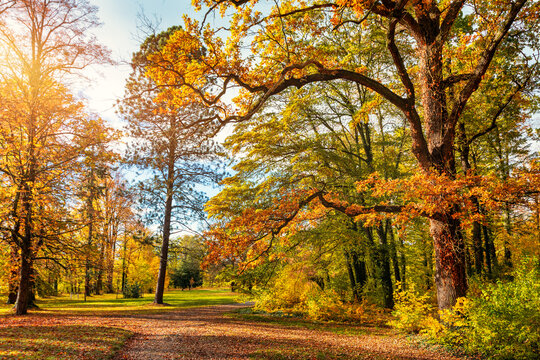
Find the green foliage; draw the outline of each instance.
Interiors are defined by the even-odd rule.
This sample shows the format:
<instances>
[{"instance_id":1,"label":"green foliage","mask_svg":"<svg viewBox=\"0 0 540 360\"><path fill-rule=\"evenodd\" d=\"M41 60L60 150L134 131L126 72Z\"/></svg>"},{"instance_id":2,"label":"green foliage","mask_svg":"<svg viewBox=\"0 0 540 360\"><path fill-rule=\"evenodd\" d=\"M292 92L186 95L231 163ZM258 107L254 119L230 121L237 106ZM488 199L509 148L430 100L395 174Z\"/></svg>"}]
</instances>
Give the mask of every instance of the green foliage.
<instances>
[{"instance_id":1,"label":"green foliage","mask_svg":"<svg viewBox=\"0 0 540 360\"><path fill-rule=\"evenodd\" d=\"M526 261L515 270L513 281L490 284L479 295L468 298L460 298L453 309L440 312L438 321L430 315L431 310L424 296L419 296L406 292L398 293L395 312L396 318L391 324L397 328L409 332L420 332L433 342L462 349L471 354L478 354L490 359L537 359L540 354L540 269L538 260Z\"/></svg>"},{"instance_id":2,"label":"green foliage","mask_svg":"<svg viewBox=\"0 0 540 360\"><path fill-rule=\"evenodd\" d=\"M201 286L203 282L202 281L201 270L197 263L195 264L184 262L177 268L173 269L172 273L170 277L170 282L174 287L184 289L188 288L190 289L196 287Z\"/></svg>"},{"instance_id":3,"label":"green foliage","mask_svg":"<svg viewBox=\"0 0 540 360\"><path fill-rule=\"evenodd\" d=\"M127 283L124 288L123 291L123 297L126 298L141 298L142 296L142 291L141 286L140 284L136 282L137 283Z\"/></svg>"},{"instance_id":4,"label":"green foliage","mask_svg":"<svg viewBox=\"0 0 540 360\"><path fill-rule=\"evenodd\" d=\"M480 353L495 359L537 359L540 355L540 269L536 260L536 266L530 266L533 262L523 264L515 270L514 281L508 282L499 281L495 284L487 286L480 296L471 299L470 304L466 304L456 313L461 314L457 320L451 323L450 331L456 332L460 335L453 337L445 327L447 334L443 339L454 342L461 343L468 352Z\"/></svg>"},{"instance_id":5,"label":"green foliage","mask_svg":"<svg viewBox=\"0 0 540 360\"><path fill-rule=\"evenodd\" d=\"M38 276L35 281L36 289L38 295L42 297L51 296L57 296L58 294L58 290L57 285L56 287L54 283L51 283L42 279L42 278Z\"/></svg>"}]
</instances>

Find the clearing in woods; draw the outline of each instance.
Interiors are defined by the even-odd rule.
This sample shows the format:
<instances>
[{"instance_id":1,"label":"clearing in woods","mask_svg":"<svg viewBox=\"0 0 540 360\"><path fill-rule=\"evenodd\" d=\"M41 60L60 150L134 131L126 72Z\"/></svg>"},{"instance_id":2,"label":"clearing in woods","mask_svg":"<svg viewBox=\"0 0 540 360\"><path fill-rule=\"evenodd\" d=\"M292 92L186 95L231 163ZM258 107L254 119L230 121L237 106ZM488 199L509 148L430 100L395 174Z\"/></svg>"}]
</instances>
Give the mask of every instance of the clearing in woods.
<instances>
[{"instance_id":1,"label":"clearing in woods","mask_svg":"<svg viewBox=\"0 0 540 360\"><path fill-rule=\"evenodd\" d=\"M224 290L206 290L178 291L167 292L165 299L171 306L157 307L148 304L151 299L151 294L142 299L116 299L114 295L94 296L86 303L65 297L49 299L38 302L41 308L24 317L9 316L9 306L3 305L0 310L0 359L194 359L458 359L440 349L426 349L415 346L389 328L366 325L324 324L289 318L279 318L244 314L238 310L247 306L234 303L235 295Z\"/></svg>"}]
</instances>

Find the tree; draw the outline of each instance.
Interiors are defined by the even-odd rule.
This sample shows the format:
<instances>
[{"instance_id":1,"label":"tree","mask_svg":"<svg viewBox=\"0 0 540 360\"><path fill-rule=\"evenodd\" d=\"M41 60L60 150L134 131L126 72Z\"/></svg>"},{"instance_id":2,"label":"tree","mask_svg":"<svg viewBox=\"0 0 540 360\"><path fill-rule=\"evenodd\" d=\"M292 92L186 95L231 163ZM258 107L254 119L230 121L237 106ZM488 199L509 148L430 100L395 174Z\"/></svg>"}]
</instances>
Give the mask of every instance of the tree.
<instances>
[{"instance_id":1,"label":"tree","mask_svg":"<svg viewBox=\"0 0 540 360\"><path fill-rule=\"evenodd\" d=\"M263 215L273 202L279 207L281 200L288 201L285 194L301 189L325 188L350 202L368 205L373 201L368 197L362 197L356 190L355 181L367 178L377 171L389 178L399 177L405 170L404 163L408 159L404 153L405 133L402 119L382 125L381 120L390 114L370 92L345 82L335 82L331 84L312 84L297 90L286 91L268 102L266 112L237 125L224 144L236 154L242 154L242 158L235 164L236 174L225 181L225 188L206 205L210 216L229 221L248 209ZM312 247L315 259L324 241L345 260L339 261L347 267L354 299L360 300L365 283L376 284L386 307L393 307L393 290L390 267L393 262L396 281L401 281L394 241L394 229L391 221L368 222L349 217L340 213L314 206L305 208L304 212L312 212L314 216L299 215L300 221L312 218L308 226L298 222L283 229L281 235L273 238L274 247L278 253L299 252L304 241L306 249ZM229 227L229 237L243 234ZM384 66L372 60L370 68ZM376 116L371 115L372 108L378 108ZM273 231L273 224L261 234ZM264 242L264 235L258 234L257 238ZM355 39L366 43L372 39ZM292 261L296 257L286 254ZM252 230L247 222L247 231ZM297 234L296 227L302 228Z\"/></svg>"},{"instance_id":2,"label":"tree","mask_svg":"<svg viewBox=\"0 0 540 360\"><path fill-rule=\"evenodd\" d=\"M212 126L244 121L260 111L268 99L292 87L302 87L310 83L346 80L370 89L402 113L408 123L412 152L431 189L436 190L435 178L451 183L456 177L455 145L457 126L472 96L482 81L497 51L508 36L523 31L533 33L537 24L538 2L529 3L525 0L498 2L454 0L437 3L432 1L406 1L310 2L284 2L268 10L251 1L209 1L195 3L208 5L211 11L219 9L223 15L231 8L235 10L226 42L219 29L214 30L208 25L185 18L185 30L178 30L171 35L167 44L147 58L155 64L146 72L162 89L159 99L177 104L196 97L201 103L221 110L210 119ZM428 218L435 251L435 279L439 308L450 308L467 290L464 243L460 230L460 205L447 202L446 207L424 211L419 214ZM363 50L344 42L335 50L327 46L337 37L333 34L363 32L365 24L376 24L386 29L386 54L393 66L374 76L364 67L354 67L350 60ZM395 213L411 209L400 204L347 208L329 200L328 194L321 192L317 196L311 195L304 200L318 200L325 205L355 216L373 211ZM240 94L235 100L236 107L226 106L223 101L232 88L240 88ZM472 36L461 31L458 25L465 15L473 32ZM245 57L242 50L246 42L251 43L252 55ZM451 61L457 53L467 56L456 65ZM442 195L435 191L426 195L435 200Z\"/></svg>"},{"instance_id":3,"label":"tree","mask_svg":"<svg viewBox=\"0 0 540 360\"><path fill-rule=\"evenodd\" d=\"M95 289L97 295L102 289L102 281L105 243L110 244L108 236L105 232L111 218L106 218L105 210L111 210L104 202L109 191L115 191L112 182L108 181L112 174L111 166L113 165L116 154L108 147L119 135L106 126L100 118L88 122L87 137L93 139L94 143L86 147L81 155L81 177L79 186L81 189L79 194L82 204L83 222L87 230L85 249L85 285L84 294L85 298L91 294L90 283L90 271L93 264L98 277ZM121 211L121 209L115 209L114 210Z\"/></svg>"},{"instance_id":4,"label":"tree","mask_svg":"<svg viewBox=\"0 0 540 360\"><path fill-rule=\"evenodd\" d=\"M52 179L62 176L62 171L72 164L83 148L92 143L91 139L82 140L77 138L80 121L84 121L81 104L74 99L64 84L74 72L90 64L109 60L107 51L95 41L90 30L99 24L95 15L97 9L84 0L73 1L63 0L48 1L38 0L15 1L1 16L0 29L0 41L4 49L1 64L2 87L1 91L3 107L1 136L3 145L1 171L9 179L12 192L10 211L10 224L5 230L11 234L11 241L20 248L20 259L18 293L15 311L18 316L26 313L30 295L33 261L46 236L45 222L40 217L46 207L46 203L54 194L51 190Z\"/></svg>"},{"instance_id":5,"label":"tree","mask_svg":"<svg viewBox=\"0 0 540 360\"><path fill-rule=\"evenodd\" d=\"M141 46L141 50L133 56L133 72L127 84L126 93L120 111L128 124L127 128L130 136L136 140L129 147L128 162L147 172L148 178L139 183L142 203L150 210L147 214L150 221L157 222L162 226L162 237L160 269L157 281L154 303L162 305L168 258L169 245L171 233L181 228L188 228L193 218L204 219L202 207L205 201L205 194L195 186L216 183L221 178L212 163L216 158L217 146L203 136L195 136L193 129L187 128L185 124L207 116L208 110L196 104L187 104L181 108L174 108L163 102L155 102L155 84L143 76L146 63L146 55L159 48L175 29L173 28L160 34L149 36Z\"/></svg>"}]
</instances>

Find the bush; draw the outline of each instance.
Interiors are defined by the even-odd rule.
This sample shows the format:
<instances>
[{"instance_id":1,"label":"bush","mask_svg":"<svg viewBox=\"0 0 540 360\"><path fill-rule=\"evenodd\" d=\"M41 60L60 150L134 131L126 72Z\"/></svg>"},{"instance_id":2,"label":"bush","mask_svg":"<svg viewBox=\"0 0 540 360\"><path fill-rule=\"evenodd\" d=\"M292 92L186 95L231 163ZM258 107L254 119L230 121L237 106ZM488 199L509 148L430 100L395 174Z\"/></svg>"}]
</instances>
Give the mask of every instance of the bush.
<instances>
[{"instance_id":1,"label":"bush","mask_svg":"<svg viewBox=\"0 0 540 360\"><path fill-rule=\"evenodd\" d=\"M311 320L322 321L344 321L381 322L382 311L366 302L358 303L345 303L334 289L323 289L313 281L309 279L307 275L293 266L284 269L276 279L273 287L269 290L263 292L257 296L254 310L259 311L304 317Z\"/></svg>"},{"instance_id":2,"label":"bush","mask_svg":"<svg viewBox=\"0 0 540 360\"><path fill-rule=\"evenodd\" d=\"M408 332L420 332L432 342L453 347L458 347L471 354L479 354L486 358L493 359L538 359L540 355L540 270L537 262L529 261L517 268L514 273L514 282L499 282L489 285L478 295L467 299L460 298L453 309L439 312L439 321L429 314L429 308L425 307L425 299L404 293L398 293L394 314L396 318L391 325Z\"/></svg>"},{"instance_id":3,"label":"bush","mask_svg":"<svg viewBox=\"0 0 540 360\"><path fill-rule=\"evenodd\" d=\"M394 311L391 313L396 317L389 324L399 330L409 333L418 333L425 328L427 322L431 322L431 316L435 311L435 306L430 301L431 296L427 293L419 296L412 284L409 290L404 290L400 284L397 284L397 288L394 296L395 304Z\"/></svg>"},{"instance_id":4,"label":"bush","mask_svg":"<svg viewBox=\"0 0 540 360\"><path fill-rule=\"evenodd\" d=\"M458 329L463 338L463 344L467 350L484 354L495 359L540 359L540 272L538 266L531 267L532 261L518 267L514 274L514 282L501 282L488 286L479 297L471 298L470 305L463 307L461 319L464 319L465 326Z\"/></svg>"},{"instance_id":5,"label":"bush","mask_svg":"<svg viewBox=\"0 0 540 360\"><path fill-rule=\"evenodd\" d=\"M139 283L136 283L130 284L129 283L125 285L122 293L124 298L141 298L142 296L142 291L141 287Z\"/></svg>"}]
</instances>

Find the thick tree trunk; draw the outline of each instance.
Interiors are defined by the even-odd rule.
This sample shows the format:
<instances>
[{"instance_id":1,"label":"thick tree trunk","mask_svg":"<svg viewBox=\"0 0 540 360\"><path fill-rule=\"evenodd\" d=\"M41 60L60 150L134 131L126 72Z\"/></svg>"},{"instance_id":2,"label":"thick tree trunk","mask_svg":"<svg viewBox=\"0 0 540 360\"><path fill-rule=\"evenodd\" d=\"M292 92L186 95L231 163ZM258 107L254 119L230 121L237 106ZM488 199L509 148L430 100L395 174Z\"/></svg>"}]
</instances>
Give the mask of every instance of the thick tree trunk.
<instances>
[{"instance_id":1,"label":"thick tree trunk","mask_svg":"<svg viewBox=\"0 0 540 360\"><path fill-rule=\"evenodd\" d=\"M20 265L19 269L19 284L18 288L17 299L15 303L15 315L23 315L27 314L28 306L31 301L31 295L30 297L31 289L32 263L32 257L31 250L29 246L23 246L21 249Z\"/></svg>"},{"instance_id":2,"label":"thick tree trunk","mask_svg":"<svg viewBox=\"0 0 540 360\"><path fill-rule=\"evenodd\" d=\"M34 250L32 246L33 236L33 222L32 206L33 202L31 189L28 184L24 184L24 193L22 197L22 204L25 213L23 222L24 224L24 235L20 239L20 256L19 279L17 298L15 305L15 315L22 315L27 314L28 306L32 301L31 290L32 292L32 270L33 252ZM30 177L31 181L28 183L33 183L34 177L33 165L30 168ZM33 147L31 147L30 152L33 159Z\"/></svg>"},{"instance_id":3,"label":"thick tree trunk","mask_svg":"<svg viewBox=\"0 0 540 360\"><path fill-rule=\"evenodd\" d=\"M440 12L436 11L422 19L424 28L431 30L424 35L425 43L419 47L419 77L422 97L421 102L423 110L427 148L420 146L422 141L419 135L413 139L413 148L425 149L415 154L424 172L446 175L451 179L456 175L454 145L456 131L455 124L452 124L448 114L446 92L443 79L442 45L439 41L439 20ZM435 282L437 289L438 305L439 309L447 309L452 307L458 297L465 296L467 290L466 267L464 242L459 230L459 222L451 217L458 209L438 214L447 221L436 220L430 217L430 230L433 240L435 252Z\"/></svg>"},{"instance_id":4,"label":"thick tree trunk","mask_svg":"<svg viewBox=\"0 0 540 360\"><path fill-rule=\"evenodd\" d=\"M454 220L443 222L435 220L430 220L430 231L433 238L435 251L435 282L437 289L438 309L447 309L452 307L455 303L458 297L462 297L466 295L467 287L467 281L465 269L465 257L463 240L459 233L459 223Z\"/></svg>"}]
</instances>

